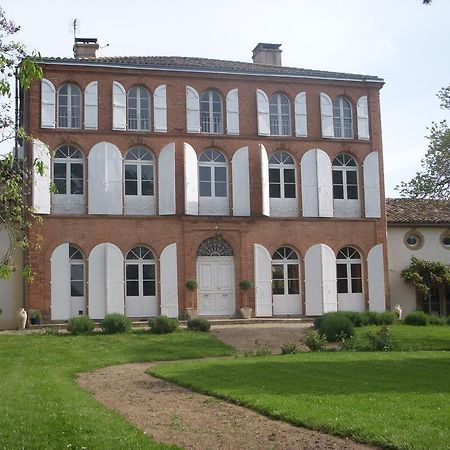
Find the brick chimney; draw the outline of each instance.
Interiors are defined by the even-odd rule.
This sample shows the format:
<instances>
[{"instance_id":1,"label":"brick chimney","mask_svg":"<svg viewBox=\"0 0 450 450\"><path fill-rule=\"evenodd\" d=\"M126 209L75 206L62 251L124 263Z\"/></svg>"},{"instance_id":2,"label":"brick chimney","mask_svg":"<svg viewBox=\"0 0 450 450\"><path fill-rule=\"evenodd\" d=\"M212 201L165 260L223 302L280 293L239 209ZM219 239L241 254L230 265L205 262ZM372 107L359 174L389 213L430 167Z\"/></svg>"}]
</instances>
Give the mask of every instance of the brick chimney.
<instances>
[{"instance_id":1,"label":"brick chimney","mask_svg":"<svg viewBox=\"0 0 450 450\"><path fill-rule=\"evenodd\" d=\"M268 65L281 66L281 55L282 51L280 48L282 44L259 43L253 50L253 63Z\"/></svg>"},{"instance_id":2,"label":"brick chimney","mask_svg":"<svg viewBox=\"0 0 450 450\"><path fill-rule=\"evenodd\" d=\"M96 58L96 51L100 48L96 38L75 38L75 43L73 47L74 57L77 58Z\"/></svg>"}]
</instances>

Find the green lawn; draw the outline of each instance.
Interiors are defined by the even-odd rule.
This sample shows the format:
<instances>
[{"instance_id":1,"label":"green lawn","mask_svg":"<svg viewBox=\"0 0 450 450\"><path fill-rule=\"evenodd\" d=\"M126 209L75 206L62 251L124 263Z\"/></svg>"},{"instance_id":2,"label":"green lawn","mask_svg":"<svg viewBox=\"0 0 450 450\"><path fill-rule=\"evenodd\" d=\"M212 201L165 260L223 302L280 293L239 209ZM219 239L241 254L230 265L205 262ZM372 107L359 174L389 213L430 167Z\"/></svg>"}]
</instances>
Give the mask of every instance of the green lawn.
<instances>
[{"instance_id":1,"label":"green lawn","mask_svg":"<svg viewBox=\"0 0 450 450\"><path fill-rule=\"evenodd\" d=\"M178 363L158 366L152 370L153 374L205 393L228 399L250 407L267 415L285 420L295 424L353 438L365 442L394 448L409 449L450 449L450 352L430 352L384 353L357 353L349 352L305 353L296 355L240 358L231 360Z\"/></svg>"},{"instance_id":2,"label":"green lawn","mask_svg":"<svg viewBox=\"0 0 450 450\"><path fill-rule=\"evenodd\" d=\"M172 335L158 336L140 332L122 335L62 336L28 335L20 336L0 335L0 449L7 449L140 449L171 448L154 442L115 413L108 410L95 401L75 383L75 374L110 365L140 361L169 360L232 354L231 349L205 334L180 331Z\"/></svg>"}]
</instances>

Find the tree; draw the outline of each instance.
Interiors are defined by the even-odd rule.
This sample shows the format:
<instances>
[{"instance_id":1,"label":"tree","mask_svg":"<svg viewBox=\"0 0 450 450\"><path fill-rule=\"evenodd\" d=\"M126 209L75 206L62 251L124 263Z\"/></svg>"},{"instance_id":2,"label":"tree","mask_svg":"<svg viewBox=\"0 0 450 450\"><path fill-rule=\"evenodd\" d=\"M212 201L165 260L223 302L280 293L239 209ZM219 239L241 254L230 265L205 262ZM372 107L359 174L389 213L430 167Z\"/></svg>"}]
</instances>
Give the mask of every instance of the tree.
<instances>
[{"instance_id":1,"label":"tree","mask_svg":"<svg viewBox=\"0 0 450 450\"><path fill-rule=\"evenodd\" d=\"M438 123L432 123L430 130L428 150L421 162L422 171L416 173L415 177L408 182L403 182L396 188L402 197L423 198L433 198L450 200L450 131L446 119ZM440 89L437 95L440 99L442 108L450 110L450 86Z\"/></svg>"},{"instance_id":2,"label":"tree","mask_svg":"<svg viewBox=\"0 0 450 450\"><path fill-rule=\"evenodd\" d=\"M33 223L40 220L27 201L27 196L30 192L33 172L37 171L42 174L44 168L41 161L29 161L15 159L11 153L0 157L0 231L6 231L10 238L7 248L3 248L0 257L0 278L8 278L12 271L16 268L12 257L15 249L18 247L27 248L30 244L29 232ZM40 54L28 54L23 44L13 40L12 36L19 31L19 27L5 17L4 11L0 8L0 143L11 140L15 137L17 142L31 139L22 129L15 130L15 122L11 112L11 89L13 77L19 82L23 89L29 89L33 80L42 77L42 69L35 63ZM30 268L26 266L22 275L29 279L32 275Z\"/></svg>"}]
</instances>

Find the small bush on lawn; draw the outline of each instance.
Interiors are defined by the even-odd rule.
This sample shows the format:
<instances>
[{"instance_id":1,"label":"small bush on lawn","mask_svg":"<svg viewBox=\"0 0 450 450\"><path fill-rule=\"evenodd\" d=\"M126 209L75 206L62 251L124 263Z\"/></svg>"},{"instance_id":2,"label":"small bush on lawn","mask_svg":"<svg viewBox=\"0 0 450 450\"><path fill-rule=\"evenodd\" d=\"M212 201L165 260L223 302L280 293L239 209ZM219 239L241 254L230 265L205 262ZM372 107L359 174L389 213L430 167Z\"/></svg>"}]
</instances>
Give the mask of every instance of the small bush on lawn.
<instances>
[{"instance_id":1,"label":"small bush on lawn","mask_svg":"<svg viewBox=\"0 0 450 450\"><path fill-rule=\"evenodd\" d=\"M363 325L363 320L362 313L361 313L354 311L342 311L341 314L342 314L349 319L353 323L354 327L362 327Z\"/></svg>"},{"instance_id":2,"label":"small bush on lawn","mask_svg":"<svg viewBox=\"0 0 450 450\"><path fill-rule=\"evenodd\" d=\"M340 335L339 338L339 350L342 351L357 351L361 350L360 346L358 344L357 338L354 336L347 337L344 335Z\"/></svg>"},{"instance_id":3,"label":"small bush on lawn","mask_svg":"<svg viewBox=\"0 0 450 450\"><path fill-rule=\"evenodd\" d=\"M319 330L322 322L326 314L325 315L319 316L315 318L313 323L314 329Z\"/></svg>"},{"instance_id":4,"label":"small bush on lawn","mask_svg":"<svg viewBox=\"0 0 450 450\"><path fill-rule=\"evenodd\" d=\"M168 334L173 332L177 330L179 324L178 320L164 316L156 316L158 317L153 317L149 319L150 332L157 334Z\"/></svg>"},{"instance_id":5,"label":"small bush on lawn","mask_svg":"<svg viewBox=\"0 0 450 450\"><path fill-rule=\"evenodd\" d=\"M390 311L379 312L379 323L382 325L389 325L393 324L397 317L395 313Z\"/></svg>"},{"instance_id":6,"label":"small bush on lawn","mask_svg":"<svg viewBox=\"0 0 450 450\"><path fill-rule=\"evenodd\" d=\"M384 324L379 331L375 333L370 333L372 332L367 333L368 342L368 346L367 350L372 351L392 351L394 348L394 342L391 336L389 328Z\"/></svg>"},{"instance_id":7,"label":"small bush on lawn","mask_svg":"<svg viewBox=\"0 0 450 450\"><path fill-rule=\"evenodd\" d=\"M445 325L446 323L446 319L443 317L434 315L430 315L429 318L429 324L432 325Z\"/></svg>"},{"instance_id":8,"label":"small bush on lawn","mask_svg":"<svg viewBox=\"0 0 450 450\"><path fill-rule=\"evenodd\" d=\"M329 342L334 342L338 340L338 338L344 336L349 337L354 335L354 328L353 324L349 318L344 315L338 312L336 313L329 313L325 315L319 329L319 333L325 335Z\"/></svg>"},{"instance_id":9,"label":"small bush on lawn","mask_svg":"<svg viewBox=\"0 0 450 450\"><path fill-rule=\"evenodd\" d=\"M294 354L298 352L296 345L293 343L288 343L281 346L281 354L283 355Z\"/></svg>"},{"instance_id":10,"label":"small bush on lawn","mask_svg":"<svg viewBox=\"0 0 450 450\"><path fill-rule=\"evenodd\" d=\"M404 318L404 322L406 325L423 326L427 326L429 322L429 316L425 313L421 311L417 311L415 312L410 313Z\"/></svg>"},{"instance_id":11,"label":"small bush on lawn","mask_svg":"<svg viewBox=\"0 0 450 450\"><path fill-rule=\"evenodd\" d=\"M69 319L67 327L67 331L71 334L75 335L91 333L95 327L94 321L89 317L84 315L80 315L82 316L73 317Z\"/></svg>"},{"instance_id":12,"label":"small bush on lawn","mask_svg":"<svg viewBox=\"0 0 450 450\"><path fill-rule=\"evenodd\" d=\"M311 331L306 334L305 343L305 345L311 350L309 351L316 352L325 351L327 348L327 340L326 336L320 334L316 331Z\"/></svg>"},{"instance_id":13,"label":"small bush on lawn","mask_svg":"<svg viewBox=\"0 0 450 450\"><path fill-rule=\"evenodd\" d=\"M379 325L380 323L380 314L376 312L372 311L367 311L363 313L362 314L363 325L365 326L370 325Z\"/></svg>"},{"instance_id":14,"label":"small bush on lawn","mask_svg":"<svg viewBox=\"0 0 450 450\"><path fill-rule=\"evenodd\" d=\"M102 328L105 333L109 334L122 333L127 332L131 330L132 324L131 320L127 317L121 314L115 313L107 314L102 322Z\"/></svg>"},{"instance_id":15,"label":"small bush on lawn","mask_svg":"<svg viewBox=\"0 0 450 450\"><path fill-rule=\"evenodd\" d=\"M211 324L210 323L207 319L201 318L192 318L194 319L189 319L187 322L187 328L194 331L207 332L210 328Z\"/></svg>"}]
</instances>

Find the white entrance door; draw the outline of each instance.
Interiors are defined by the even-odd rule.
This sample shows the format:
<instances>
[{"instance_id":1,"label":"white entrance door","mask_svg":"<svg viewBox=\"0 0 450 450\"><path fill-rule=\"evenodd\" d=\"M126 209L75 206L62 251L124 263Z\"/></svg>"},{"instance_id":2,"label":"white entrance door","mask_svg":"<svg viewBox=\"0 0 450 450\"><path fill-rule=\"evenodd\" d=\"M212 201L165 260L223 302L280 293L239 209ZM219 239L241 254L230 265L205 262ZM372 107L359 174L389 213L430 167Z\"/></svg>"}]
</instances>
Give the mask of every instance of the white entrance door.
<instances>
[{"instance_id":1,"label":"white entrance door","mask_svg":"<svg viewBox=\"0 0 450 450\"><path fill-rule=\"evenodd\" d=\"M234 261L232 256L220 256L216 257L198 257L197 261L198 291L198 315L218 316L222 315L227 316L235 314L234 272Z\"/></svg>"}]
</instances>

